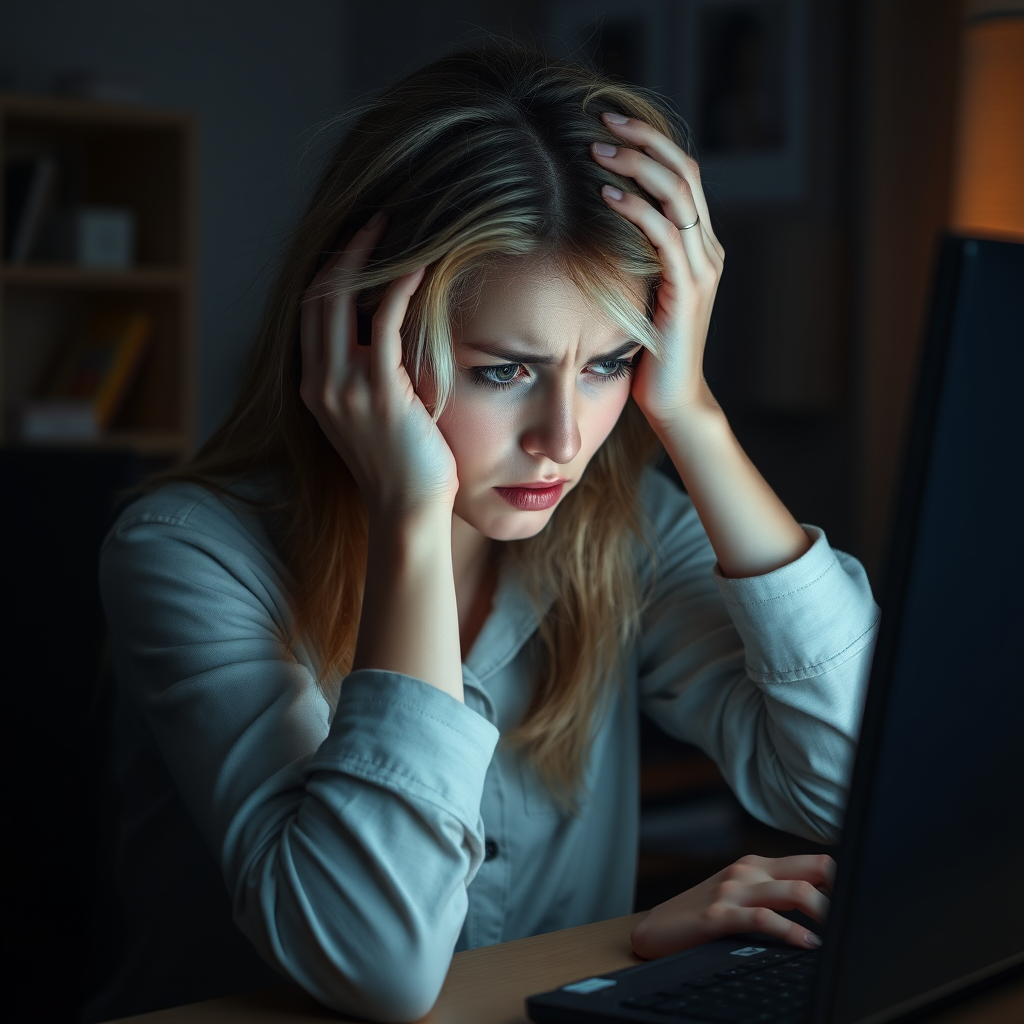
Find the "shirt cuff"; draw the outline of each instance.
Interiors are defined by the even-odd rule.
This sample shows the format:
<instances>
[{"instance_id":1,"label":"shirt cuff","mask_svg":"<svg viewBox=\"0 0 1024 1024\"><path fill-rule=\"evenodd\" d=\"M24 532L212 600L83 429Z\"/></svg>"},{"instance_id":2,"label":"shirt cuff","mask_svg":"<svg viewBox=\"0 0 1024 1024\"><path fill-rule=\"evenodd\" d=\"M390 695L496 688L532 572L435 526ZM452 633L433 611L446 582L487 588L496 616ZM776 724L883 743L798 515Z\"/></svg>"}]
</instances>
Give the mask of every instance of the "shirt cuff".
<instances>
[{"instance_id":1,"label":"shirt cuff","mask_svg":"<svg viewBox=\"0 0 1024 1024\"><path fill-rule=\"evenodd\" d=\"M363 668L344 678L329 735L311 760L307 770L343 771L398 793L407 794L432 803L473 827L479 820L483 783L500 734L496 727L472 709L432 685L399 673Z\"/></svg>"},{"instance_id":2,"label":"shirt cuff","mask_svg":"<svg viewBox=\"0 0 1024 1024\"><path fill-rule=\"evenodd\" d=\"M809 550L794 561L762 576L735 579L724 577L716 563L713 576L744 644L747 670L753 679L763 682L782 682L821 676L856 655L873 642L878 613L865 572L857 560L831 548L822 530L816 526L803 526L813 542Z\"/></svg>"}]
</instances>

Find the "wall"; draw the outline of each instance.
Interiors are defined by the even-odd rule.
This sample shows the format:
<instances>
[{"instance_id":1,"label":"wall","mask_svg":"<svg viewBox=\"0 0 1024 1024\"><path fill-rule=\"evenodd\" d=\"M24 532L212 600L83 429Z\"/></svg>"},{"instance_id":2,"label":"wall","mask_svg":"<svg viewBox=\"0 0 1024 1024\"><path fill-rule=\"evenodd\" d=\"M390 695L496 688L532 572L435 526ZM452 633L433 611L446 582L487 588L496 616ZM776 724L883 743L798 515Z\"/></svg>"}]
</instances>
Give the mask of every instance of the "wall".
<instances>
[{"instance_id":1,"label":"wall","mask_svg":"<svg viewBox=\"0 0 1024 1024\"><path fill-rule=\"evenodd\" d=\"M198 438L203 440L223 417L234 395L243 358L257 322L269 269L298 209L315 156L309 152L315 126L342 105L347 95L346 54L350 5L330 0L216 0L147 0L4 0L0 20L0 80L5 88L45 91L57 73L86 69L137 83L144 103L192 110L199 118L198 215L199 302L198 307Z\"/></svg>"},{"instance_id":2,"label":"wall","mask_svg":"<svg viewBox=\"0 0 1024 1024\"><path fill-rule=\"evenodd\" d=\"M459 41L469 43L485 31L500 31L525 41L534 41L541 22L544 0L436 0L428 4L417 0L390 0L386 3L349 3L352 46L348 70L352 87L362 90L376 90L389 84L401 74L410 71L440 54L451 45Z\"/></svg>"},{"instance_id":3,"label":"wall","mask_svg":"<svg viewBox=\"0 0 1024 1024\"><path fill-rule=\"evenodd\" d=\"M881 563L892 494L901 458L903 437L927 307L934 249L937 237L948 222L952 165L957 59L962 17L961 0L876 0L864 6L860 53L863 96L857 195L858 256L855 315L859 359L860 483L861 556L874 577Z\"/></svg>"}]
</instances>

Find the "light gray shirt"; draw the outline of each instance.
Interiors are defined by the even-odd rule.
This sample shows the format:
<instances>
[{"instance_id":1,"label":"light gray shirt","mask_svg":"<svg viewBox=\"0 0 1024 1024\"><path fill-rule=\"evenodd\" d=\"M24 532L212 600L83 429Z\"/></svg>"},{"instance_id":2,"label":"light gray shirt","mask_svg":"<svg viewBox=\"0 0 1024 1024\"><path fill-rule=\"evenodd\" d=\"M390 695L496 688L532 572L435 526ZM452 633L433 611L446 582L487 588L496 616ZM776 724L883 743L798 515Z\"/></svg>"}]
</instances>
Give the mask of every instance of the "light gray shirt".
<instances>
[{"instance_id":1,"label":"light gray shirt","mask_svg":"<svg viewBox=\"0 0 1024 1024\"><path fill-rule=\"evenodd\" d=\"M465 704L415 678L378 670L360 670L345 677L334 709L317 688L317 660L301 641L290 646L289 572L259 516L194 485L168 485L128 508L108 536L101 556L101 591L111 631L122 703L120 775L124 789L122 892L128 914L129 956L96 1013L145 1009L266 983L270 975L255 956L335 1009L382 1019L415 1019L433 1004L455 951L630 913L638 840L638 711L645 711L666 731L703 749L717 762L742 804L761 821L818 841L835 841L841 824L878 616L864 570L811 526L812 548L793 563L758 578L725 579L689 498L653 468L642 483L657 560L643 560L642 585L655 584L637 643L623 654L623 677L597 730L577 814L562 811L527 762L499 739L523 717L533 685L531 661L539 643L536 612L512 570L503 570L490 615L464 664ZM222 883L196 882L216 865Z\"/></svg>"}]
</instances>

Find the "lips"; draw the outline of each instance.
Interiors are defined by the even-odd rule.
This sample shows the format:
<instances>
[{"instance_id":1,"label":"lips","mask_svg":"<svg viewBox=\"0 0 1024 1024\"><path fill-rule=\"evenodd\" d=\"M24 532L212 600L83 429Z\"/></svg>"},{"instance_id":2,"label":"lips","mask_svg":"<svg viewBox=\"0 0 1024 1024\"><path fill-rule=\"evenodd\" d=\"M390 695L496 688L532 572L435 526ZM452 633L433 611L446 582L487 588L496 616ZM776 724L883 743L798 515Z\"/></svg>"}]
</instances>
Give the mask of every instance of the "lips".
<instances>
[{"instance_id":1,"label":"lips","mask_svg":"<svg viewBox=\"0 0 1024 1024\"><path fill-rule=\"evenodd\" d=\"M553 483L538 482L510 487L495 487L496 492L508 503L519 510L528 511L534 511L545 510L555 505L561 496L566 480L560 480Z\"/></svg>"}]
</instances>

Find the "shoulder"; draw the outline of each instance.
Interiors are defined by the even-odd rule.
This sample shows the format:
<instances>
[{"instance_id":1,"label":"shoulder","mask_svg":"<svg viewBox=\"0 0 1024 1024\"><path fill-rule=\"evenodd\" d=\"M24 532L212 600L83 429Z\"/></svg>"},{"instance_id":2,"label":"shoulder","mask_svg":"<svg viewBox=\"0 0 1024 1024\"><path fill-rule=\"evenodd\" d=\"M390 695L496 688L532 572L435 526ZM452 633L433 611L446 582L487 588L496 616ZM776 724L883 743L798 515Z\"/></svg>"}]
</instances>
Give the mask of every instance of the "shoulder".
<instances>
[{"instance_id":1,"label":"shoulder","mask_svg":"<svg viewBox=\"0 0 1024 1024\"><path fill-rule=\"evenodd\" d=\"M195 542L266 552L269 542L264 516L257 505L219 493L199 484L185 481L175 481L163 485L140 498L124 509L108 533L104 543L104 549L121 541L164 538L169 541L189 537ZM268 495L268 490L255 482L251 482L236 490L240 496L257 500Z\"/></svg>"},{"instance_id":2,"label":"shoulder","mask_svg":"<svg viewBox=\"0 0 1024 1024\"><path fill-rule=\"evenodd\" d=\"M277 606L287 587L288 571L267 529L267 515L257 506L219 494L196 483L172 481L141 497L122 512L104 540L100 554L101 589L106 595L116 588L126 594L156 587L162 592L183 587L195 594L197 588L255 592ZM236 492L249 498L269 497L269 492L253 482Z\"/></svg>"}]
</instances>

